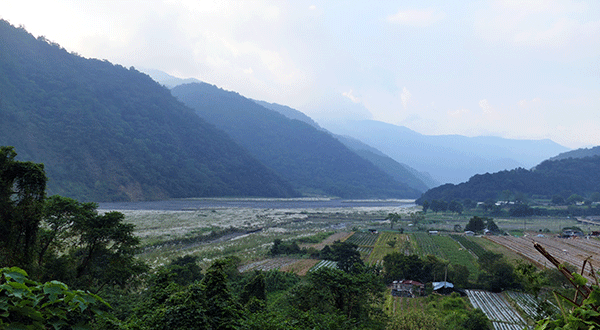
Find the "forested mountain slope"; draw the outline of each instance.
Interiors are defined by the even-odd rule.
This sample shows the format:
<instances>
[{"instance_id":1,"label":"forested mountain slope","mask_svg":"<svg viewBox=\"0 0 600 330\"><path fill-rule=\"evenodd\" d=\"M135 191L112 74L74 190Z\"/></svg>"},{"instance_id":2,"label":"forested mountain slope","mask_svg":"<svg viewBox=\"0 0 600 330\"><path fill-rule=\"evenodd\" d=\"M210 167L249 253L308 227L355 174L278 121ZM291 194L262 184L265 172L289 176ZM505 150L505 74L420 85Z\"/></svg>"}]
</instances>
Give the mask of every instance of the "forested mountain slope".
<instances>
[{"instance_id":1,"label":"forested mountain slope","mask_svg":"<svg viewBox=\"0 0 600 330\"><path fill-rule=\"evenodd\" d=\"M23 29L14 27L5 21L0 21L0 145L14 145L20 159L44 163L49 180L48 192L87 201L135 200L208 196L270 196L285 197L298 195L288 183L256 160L245 150L236 144L225 134L204 121L172 96L169 90L161 86L145 74L100 60L81 58L42 38L35 38Z\"/></svg>"},{"instance_id":2,"label":"forested mountain slope","mask_svg":"<svg viewBox=\"0 0 600 330\"><path fill-rule=\"evenodd\" d=\"M558 160L570 158L579 158L596 156L600 156L600 146L594 146L596 147L588 148L582 148L565 152L558 155L549 159L550 160Z\"/></svg>"},{"instance_id":3,"label":"forested mountain slope","mask_svg":"<svg viewBox=\"0 0 600 330\"><path fill-rule=\"evenodd\" d=\"M357 155L328 133L299 120L292 120L277 112L268 109L236 93L223 90L205 83L179 85L172 89L172 93L190 107L196 110L200 116L226 132L237 142L246 148L258 159L292 183L295 188L306 194L323 194L349 198L412 198L420 196L420 192L396 181L371 163Z\"/></svg>"},{"instance_id":4,"label":"forested mountain slope","mask_svg":"<svg viewBox=\"0 0 600 330\"><path fill-rule=\"evenodd\" d=\"M348 148L373 164L391 176L397 181L419 191L423 192L430 188L440 185L436 182L426 173L421 173L405 164L398 163L380 151L356 139L346 136L333 134L333 136L341 142ZM310 117L295 109L285 106L277 104L253 100L268 109L278 112L291 119L297 119L317 128L324 130L314 121Z\"/></svg>"},{"instance_id":5,"label":"forested mountain slope","mask_svg":"<svg viewBox=\"0 0 600 330\"><path fill-rule=\"evenodd\" d=\"M497 199L503 191L507 190L513 193L522 193L529 196L533 195L551 197L556 194L567 192L585 197L594 192L600 192L600 156L580 158L570 158L554 161L546 160L531 170L517 169L489 174L475 175L466 182L457 185L449 184L434 188L426 192L416 203L420 203L426 200L443 200L450 201L454 199L460 200L467 198L477 201L484 201L489 198Z\"/></svg>"}]
</instances>

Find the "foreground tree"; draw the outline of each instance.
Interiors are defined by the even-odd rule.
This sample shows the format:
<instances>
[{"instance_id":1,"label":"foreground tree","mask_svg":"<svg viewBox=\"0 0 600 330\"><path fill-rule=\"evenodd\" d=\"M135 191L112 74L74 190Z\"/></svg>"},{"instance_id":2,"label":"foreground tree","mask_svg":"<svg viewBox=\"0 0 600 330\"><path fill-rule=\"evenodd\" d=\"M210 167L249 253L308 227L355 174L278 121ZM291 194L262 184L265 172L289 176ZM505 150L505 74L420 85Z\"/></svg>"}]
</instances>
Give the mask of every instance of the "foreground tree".
<instances>
[{"instance_id":1,"label":"foreground tree","mask_svg":"<svg viewBox=\"0 0 600 330\"><path fill-rule=\"evenodd\" d=\"M0 328L7 329L91 329L90 325L99 319L106 324L114 324L114 317L105 311L110 307L101 298L96 295L77 290L71 290L63 283L56 281L42 283L30 280L27 273L18 267L0 268Z\"/></svg>"},{"instance_id":2,"label":"foreground tree","mask_svg":"<svg viewBox=\"0 0 600 330\"><path fill-rule=\"evenodd\" d=\"M45 174L43 165L30 162L23 162L15 160L16 154L13 147L0 147L0 234L0 266L18 266L29 269L33 261L39 224L42 216L47 178Z\"/></svg>"}]
</instances>

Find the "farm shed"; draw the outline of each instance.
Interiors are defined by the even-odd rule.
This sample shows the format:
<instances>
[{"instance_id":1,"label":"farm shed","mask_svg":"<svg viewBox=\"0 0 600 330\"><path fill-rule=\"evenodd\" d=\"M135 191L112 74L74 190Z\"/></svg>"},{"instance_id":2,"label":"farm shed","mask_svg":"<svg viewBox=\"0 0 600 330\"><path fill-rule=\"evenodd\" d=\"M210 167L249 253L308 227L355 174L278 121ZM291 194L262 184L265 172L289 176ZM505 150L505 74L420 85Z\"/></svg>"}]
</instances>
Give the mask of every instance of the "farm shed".
<instances>
[{"instance_id":1,"label":"farm shed","mask_svg":"<svg viewBox=\"0 0 600 330\"><path fill-rule=\"evenodd\" d=\"M400 281L393 281L392 286L392 296L409 297L415 297L424 295L425 291L425 285L417 281L409 280L402 280Z\"/></svg>"},{"instance_id":2,"label":"farm shed","mask_svg":"<svg viewBox=\"0 0 600 330\"><path fill-rule=\"evenodd\" d=\"M453 284L449 282L445 281L441 282L434 282L432 283L434 292L439 294L448 295L452 293L452 292L456 292L460 294L462 296L466 296L466 294L463 290L455 288Z\"/></svg>"}]
</instances>

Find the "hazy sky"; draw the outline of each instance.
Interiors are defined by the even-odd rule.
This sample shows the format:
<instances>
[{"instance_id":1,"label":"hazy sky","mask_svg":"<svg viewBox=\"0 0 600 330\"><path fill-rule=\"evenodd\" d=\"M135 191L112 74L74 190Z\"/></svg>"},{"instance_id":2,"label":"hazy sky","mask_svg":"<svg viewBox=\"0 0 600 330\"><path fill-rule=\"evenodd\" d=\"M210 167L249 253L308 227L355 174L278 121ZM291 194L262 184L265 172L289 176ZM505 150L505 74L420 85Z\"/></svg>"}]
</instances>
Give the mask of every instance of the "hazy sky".
<instances>
[{"instance_id":1,"label":"hazy sky","mask_svg":"<svg viewBox=\"0 0 600 330\"><path fill-rule=\"evenodd\" d=\"M113 1L61 0L47 1L1 0L0 17L17 26L22 25L35 36L43 35L67 49L86 57L105 59L129 67L158 69L179 77L193 77L252 98L288 105L304 112L316 119L337 117L368 118L405 126L425 134L491 135L512 138L549 138L568 147L600 145L600 1L365 1L275 1L117 0Z\"/></svg>"}]
</instances>

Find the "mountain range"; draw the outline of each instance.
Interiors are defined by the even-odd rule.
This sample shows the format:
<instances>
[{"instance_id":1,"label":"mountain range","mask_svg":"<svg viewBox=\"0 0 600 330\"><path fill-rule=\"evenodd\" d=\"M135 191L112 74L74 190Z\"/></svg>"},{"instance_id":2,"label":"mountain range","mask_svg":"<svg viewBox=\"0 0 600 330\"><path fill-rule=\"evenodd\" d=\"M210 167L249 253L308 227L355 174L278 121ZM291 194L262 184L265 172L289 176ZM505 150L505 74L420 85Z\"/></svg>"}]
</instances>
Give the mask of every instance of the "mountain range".
<instances>
[{"instance_id":1,"label":"mountain range","mask_svg":"<svg viewBox=\"0 0 600 330\"><path fill-rule=\"evenodd\" d=\"M43 163L49 179L47 192L88 201L139 200L212 196L247 196L294 197L300 195L274 171L264 166L222 131L207 123L173 97L168 89L133 68L128 69L105 61L82 58L41 37L37 39L23 29L14 27L5 21L0 21L0 145L14 146L19 159Z\"/></svg>"},{"instance_id":2,"label":"mountain range","mask_svg":"<svg viewBox=\"0 0 600 330\"><path fill-rule=\"evenodd\" d=\"M436 181L444 183L457 183L467 181L472 175L522 167L531 168L542 161L569 149L547 139L543 140L519 140L496 137L468 137L457 135L424 135L404 127L372 120L345 120L335 121L329 120L318 123L333 133L353 137L379 150L393 159L420 171L429 173Z\"/></svg>"},{"instance_id":3,"label":"mountain range","mask_svg":"<svg viewBox=\"0 0 600 330\"><path fill-rule=\"evenodd\" d=\"M172 93L185 104L196 111L200 117L224 131L265 165L273 169L292 184L295 189L306 195L331 195L346 198L385 198L418 197L423 190L418 191L395 179L370 162L354 153L329 133L303 121L289 118L275 111L265 108L258 103L233 92L224 90L206 83L191 83L177 86L172 89Z\"/></svg>"}]
</instances>

